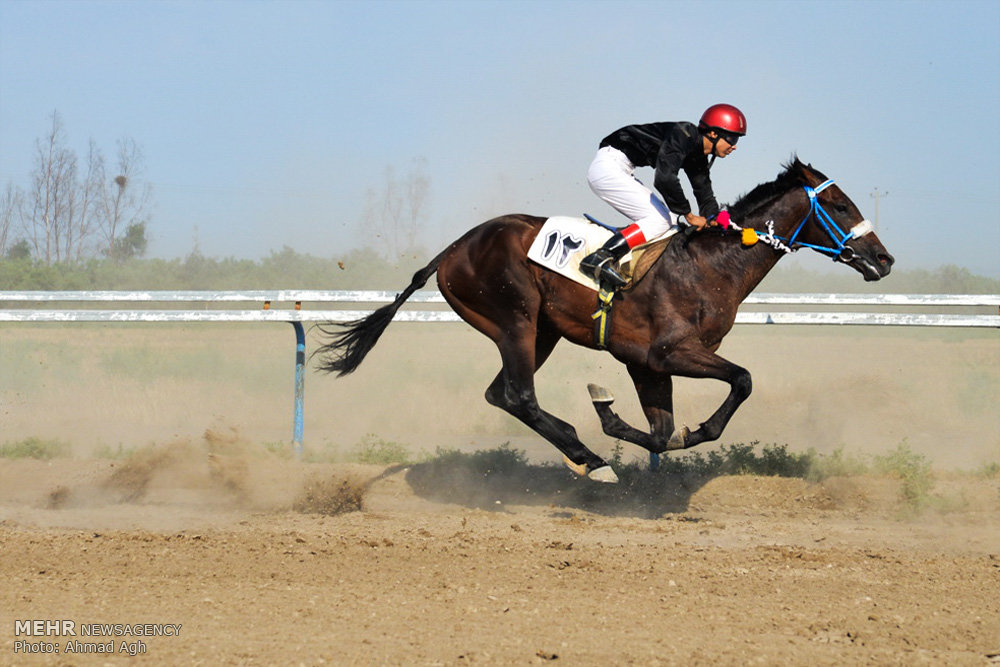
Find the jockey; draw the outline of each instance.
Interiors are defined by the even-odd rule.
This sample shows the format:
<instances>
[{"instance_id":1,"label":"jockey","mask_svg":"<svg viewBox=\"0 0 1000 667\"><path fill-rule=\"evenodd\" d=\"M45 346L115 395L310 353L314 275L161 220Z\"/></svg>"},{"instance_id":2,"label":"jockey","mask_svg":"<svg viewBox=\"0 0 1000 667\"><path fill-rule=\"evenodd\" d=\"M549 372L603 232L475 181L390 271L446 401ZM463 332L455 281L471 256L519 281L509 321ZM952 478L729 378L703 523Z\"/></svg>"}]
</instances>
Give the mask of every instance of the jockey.
<instances>
[{"instance_id":1,"label":"jockey","mask_svg":"<svg viewBox=\"0 0 1000 667\"><path fill-rule=\"evenodd\" d=\"M600 283L608 283L617 289L626 283L617 270L617 263L632 248L665 235L675 233L682 222L702 230L719 211L710 180L709 170L717 157L725 158L735 150L738 139L746 134L746 118L740 110L729 104L715 104L704 112L697 127L689 122L666 122L627 126L615 131L601 141L599 150L588 170L588 181L592 190L602 199L631 220L633 224L618 230L600 249L584 258L580 264L581 270L592 276ZM655 168L654 185L663 200L634 178L635 168L647 166ZM693 214L677 174L682 168L687 175L699 208L699 215Z\"/></svg>"}]
</instances>

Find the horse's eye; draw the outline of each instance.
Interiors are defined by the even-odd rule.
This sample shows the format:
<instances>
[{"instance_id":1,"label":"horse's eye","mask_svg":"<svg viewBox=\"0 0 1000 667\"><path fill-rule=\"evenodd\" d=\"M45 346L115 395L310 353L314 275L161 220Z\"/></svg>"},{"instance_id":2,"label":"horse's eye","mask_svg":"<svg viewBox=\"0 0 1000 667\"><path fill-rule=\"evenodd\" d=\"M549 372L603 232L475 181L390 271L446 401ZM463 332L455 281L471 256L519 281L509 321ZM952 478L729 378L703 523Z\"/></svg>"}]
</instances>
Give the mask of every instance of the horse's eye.
<instances>
[{"instance_id":1,"label":"horse's eye","mask_svg":"<svg viewBox=\"0 0 1000 667\"><path fill-rule=\"evenodd\" d=\"M847 205L837 203L834 207L837 212L842 213L847 213L848 209Z\"/></svg>"}]
</instances>

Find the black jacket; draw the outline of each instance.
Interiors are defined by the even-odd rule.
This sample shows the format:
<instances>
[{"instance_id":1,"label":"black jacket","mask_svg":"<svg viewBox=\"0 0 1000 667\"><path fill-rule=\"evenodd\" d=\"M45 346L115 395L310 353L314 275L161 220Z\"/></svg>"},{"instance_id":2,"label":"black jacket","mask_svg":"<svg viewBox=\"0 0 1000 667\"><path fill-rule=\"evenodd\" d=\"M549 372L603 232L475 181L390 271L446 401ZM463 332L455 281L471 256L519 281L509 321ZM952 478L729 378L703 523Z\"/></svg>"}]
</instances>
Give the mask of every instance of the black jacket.
<instances>
[{"instance_id":1,"label":"black jacket","mask_svg":"<svg viewBox=\"0 0 1000 667\"><path fill-rule=\"evenodd\" d=\"M711 217L719 212L719 206L714 195L710 178L708 158L704 153L702 138L696 125L688 122L663 122L627 126L615 131L600 142L601 147L610 146L622 151L636 167L651 167L655 169L654 186L661 195L670 210L676 214L685 215L692 211L677 175L682 168L689 178L702 217Z\"/></svg>"}]
</instances>

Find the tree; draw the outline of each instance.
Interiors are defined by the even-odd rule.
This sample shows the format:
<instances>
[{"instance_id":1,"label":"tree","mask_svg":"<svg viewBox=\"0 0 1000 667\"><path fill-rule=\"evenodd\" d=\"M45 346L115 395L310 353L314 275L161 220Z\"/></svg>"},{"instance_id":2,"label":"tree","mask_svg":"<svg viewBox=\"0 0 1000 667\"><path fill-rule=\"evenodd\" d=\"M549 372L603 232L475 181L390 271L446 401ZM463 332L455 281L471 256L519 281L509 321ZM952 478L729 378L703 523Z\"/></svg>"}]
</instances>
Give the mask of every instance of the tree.
<instances>
[{"instance_id":1,"label":"tree","mask_svg":"<svg viewBox=\"0 0 1000 667\"><path fill-rule=\"evenodd\" d=\"M58 112L53 112L51 127L46 137L36 141L36 163L32 178L32 186L26 215L23 219L27 239L32 243L35 256L49 264L63 259L64 246L67 241L64 237L73 221L77 162L76 154L64 147L64 132Z\"/></svg>"},{"instance_id":2,"label":"tree","mask_svg":"<svg viewBox=\"0 0 1000 667\"><path fill-rule=\"evenodd\" d=\"M117 237L113 240L112 246L107 253L110 258L119 261L141 257L145 254L148 243L144 222L129 224L124 234Z\"/></svg>"},{"instance_id":3,"label":"tree","mask_svg":"<svg viewBox=\"0 0 1000 667\"><path fill-rule=\"evenodd\" d=\"M374 238L376 247L381 254L392 260L397 259L407 252L415 248L420 225L424 218L431 183L425 172L426 160L416 159L408 175L402 180L397 177L395 168L391 165L386 167L384 185L380 193L370 188L366 194L366 203L361 221L363 238L367 241Z\"/></svg>"},{"instance_id":4,"label":"tree","mask_svg":"<svg viewBox=\"0 0 1000 667\"><path fill-rule=\"evenodd\" d=\"M65 133L59 112L52 112L50 130L44 138L36 141L36 152L30 192L24 193L10 185L0 201L0 251L4 250L10 231L16 229L29 244L35 258L47 264L75 261L102 255L117 258L139 256L144 253L147 244L145 211L151 195L151 187L142 181L142 152L134 140L127 138L119 140L115 177L108 179L103 155L92 139L89 144L84 173L80 175L77 155L65 145Z\"/></svg>"},{"instance_id":5,"label":"tree","mask_svg":"<svg viewBox=\"0 0 1000 667\"><path fill-rule=\"evenodd\" d=\"M74 252L65 259L80 261L88 256L92 256L96 250L95 229L101 214L100 206L103 195L105 177L103 156L93 140L89 142L87 162L87 170L83 180L77 184L77 201L76 214L68 234L68 247Z\"/></svg>"},{"instance_id":6,"label":"tree","mask_svg":"<svg viewBox=\"0 0 1000 667\"><path fill-rule=\"evenodd\" d=\"M20 222L23 204L23 194L9 182L0 199L0 253L6 253L10 237L10 233Z\"/></svg>"},{"instance_id":7,"label":"tree","mask_svg":"<svg viewBox=\"0 0 1000 667\"><path fill-rule=\"evenodd\" d=\"M8 247L5 252L4 255L6 259L18 261L30 259L32 251L31 246L26 239L21 239Z\"/></svg>"},{"instance_id":8,"label":"tree","mask_svg":"<svg viewBox=\"0 0 1000 667\"><path fill-rule=\"evenodd\" d=\"M123 248L140 249L136 243L141 238L141 251L138 256L145 252L147 242L146 235L146 221L143 216L152 192L148 183L140 184L139 178L142 172L142 152L134 140L126 138L118 141L118 150L117 175L109 182L103 178L101 228L105 244L105 254L115 257ZM126 232L124 238L118 238L122 231Z\"/></svg>"}]
</instances>

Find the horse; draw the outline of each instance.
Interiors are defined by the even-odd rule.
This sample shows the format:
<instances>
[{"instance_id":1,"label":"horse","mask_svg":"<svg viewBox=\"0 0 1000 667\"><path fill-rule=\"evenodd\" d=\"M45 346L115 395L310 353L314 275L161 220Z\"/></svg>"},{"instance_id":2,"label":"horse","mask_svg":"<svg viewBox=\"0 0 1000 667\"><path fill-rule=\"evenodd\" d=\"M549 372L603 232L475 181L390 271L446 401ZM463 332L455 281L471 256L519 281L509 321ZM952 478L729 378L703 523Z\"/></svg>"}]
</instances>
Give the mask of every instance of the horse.
<instances>
[{"instance_id":1,"label":"horse","mask_svg":"<svg viewBox=\"0 0 1000 667\"><path fill-rule=\"evenodd\" d=\"M827 255L859 272L867 282L887 277L894 260L853 201L819 171L794 156L773 181L757 185L728 208L734 230L711 227L697 234L675 234L642 280L614 294L612 335L600 342L594 334L595 290L529 261L528 250L547 218L515 213L491 219L471 229L414 274L412 281L393 301L358 321L319 325L325 341L314 353L320 355L319 370L343 376L356 370L404 302L436 273L441 295L462 319L496 343L502 367L485 392L486 401L517 418L561 451L566 465L582 476L601 482L619 481L609 464L580 441L574 426L542 409L537 402L533 377L562 338L591 350L602 347L627 368L649 427L647 431L629 425L611 409L612 395L597 385L588 386L605 434L637 445L656 455L719 439L730 419L752 391L750 372L715 353L733 326L739 305L786 253L805 247ZM719 379L729 385L729 394L710 417L693 430L685 426L675 429L672 377Z\"/></svg>"}]
</instances>

